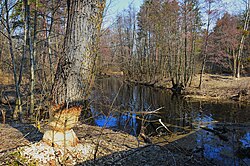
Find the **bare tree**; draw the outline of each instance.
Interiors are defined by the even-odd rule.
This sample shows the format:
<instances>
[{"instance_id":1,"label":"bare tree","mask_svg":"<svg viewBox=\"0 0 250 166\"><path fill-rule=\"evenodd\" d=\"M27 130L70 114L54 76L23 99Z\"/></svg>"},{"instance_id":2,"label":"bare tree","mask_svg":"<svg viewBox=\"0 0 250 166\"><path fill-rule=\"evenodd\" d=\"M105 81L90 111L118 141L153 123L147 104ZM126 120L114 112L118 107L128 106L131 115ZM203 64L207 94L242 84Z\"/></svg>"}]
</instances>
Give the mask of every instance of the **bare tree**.
<instances>
[{"instance_id":1,"label":"bare tree","mask_svg":"<svg viewBox=\"0 0 250 166\"><path fill-rule=\"evenodd\" d=\"M204 34L204 40L203 44L202 53L201 51L203 57L202 58L202 64L200 73L200 77L199 88L202 89L203 77L207 60L208 52L208 46L209 42L210 32L212 21L213 20L214 20L217 15L217 13L216 8L215 10L213 6L214 4L218 5L219 1L220 0L205 0L206 9L205 10L207 16L206 27Z\"/></svg>"},{"instance_id":2,"label":"bare tree","mask_svg":"<svg viewBox=\"0 0 250 166\"><path fill-rule=\"evenodd\" d=\"M77 143L77 139L74 133L71 129L77 120L83 106L83 101L87 99L92 86L94 79L95 63L97 55L98 47L99 33L101 28L103 11L105 6L105 0L102 1L98 0L90 0L86 1L80 0L73 1L67 0L68 12L68 17L66 33L64 44L64 54L59 61L52 92L53 101L55 105L51 111L53 115L49 124L52 129L45 132L43 140L53 145L57 143L56 138L61 139L60 136L56 137L59 133L63 134L64 140L60 143L66 146L66 142L72 145ZM66 137L67 132L72 133L70 138ZM58 131L56 136L54 130Z\"/></svg>"},{"instance_id":3,"label":"bare tree","mask_svg":"<svg viewBox=\"0 0 250 166\"><path fill-rule=\"evenodd\" d=\"M20 87L18 83L17 69L15 61L15 57L13 48L12 33L11 35L10 19L9 15L10 13L10 9L14 7L13 6L9 7L9 3L8 0L5 0L5 5L4 3L6 15L5 20L5 27L7 32L7 36L6 36L8 40L9 46L9 52L11 56L12 66L13 75L14 79L16 94L16 105L13 116L14 119L17 119L19 115L18 114L22 115L22 109L21 100Z\"/></svg>"},{"instance_id":4,"label":"bare tree","mask_svg":"<svg viewBox=\"0 0 250 166\"><path fill-rule=\"evenodd\" d=\"M36 23L37 11L35 11L34 22L34 28L33 26L34 32L33 39L32 41L31 32L31 24L30 19L31 21L30 10L30 3L27 1L29 0L23 0L24 13L25 17L24 28L24 37L25 43L24 52L26 53L27 49L28 50L30 57L30 104L29 113L32 115L34 111L34 95L35 77L35 71L34 67L35 63L35 55L34 47L33 47L36 41Z\"/></svg>"},{"instance_id":5,"label":"bare tree","mask_svg":"<svg viewBox=\"0 0 250 166\"><path fill-rule=\"evenodd\" d=\"M236 57L237 68L236 70L237 74L236 77L239 78L240 78L241 63L241 59L244 45L245 40L249 25L250 19L250 0L248 0L244 3L246 3L246 13L244 21L243 33L240 41L239 49L238 53Z\"/></svg>"}]
</instances>

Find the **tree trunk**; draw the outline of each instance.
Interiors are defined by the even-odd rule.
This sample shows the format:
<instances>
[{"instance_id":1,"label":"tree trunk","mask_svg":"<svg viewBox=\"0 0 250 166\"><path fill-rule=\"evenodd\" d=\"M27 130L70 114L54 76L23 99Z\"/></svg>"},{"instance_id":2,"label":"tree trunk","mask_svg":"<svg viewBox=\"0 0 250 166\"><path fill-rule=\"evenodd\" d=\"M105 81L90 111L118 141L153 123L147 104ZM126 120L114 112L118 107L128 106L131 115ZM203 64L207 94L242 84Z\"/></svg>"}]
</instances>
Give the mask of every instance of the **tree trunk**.
<instances>
[{"instance_id":1,"label":"tree trunk","mask_svg":"<svg viewBox=\"0 0 250 166\"><path fill-rule=\"evenodd\" d=\"M35 6L34 17L33 38L33 42L32 44L30 30L29 28L29 39L30 57L30 112L31 116L33 116L34 110L35 101L34 100L34 95L35 79L35 65L36 49L36 33L37 15L37 1L35 1ZM30 12L27 14L29 14L28 16L30 19Z\"/></svg>"},{"instance_id":2,"label":"tree trunk","mask_svg":"<svg viewBox=\"0 0 250 166\"><path fill-rule=\"evenodd\" d=\"M232 50L233 64L233 77L236 77L237 75L237 57L235 53L235 50Z\"/></svg>"},{"instance_id":3,"label":"tree trunk","mask_svg":"<svg viewBox=\"0 0 250 166\"><path fill-rule=\"evenodd\" d=\"M44 141L53 146L74 146L77 144L78 140L72 129L76 123L82 110L83 101L87 98L94 80L94 73L95 61L97 53L97 43L99 39L99 34L101 26L103 10L105 6L105 1L93 0L79 0L73 1L67 0L68 10L68 18L66 34L64 45L64 55L60 58L55 77L52 93L53 101L55 105L51 111L53 115L49 124L50 130L46 131L43 138Z\"/></svg>"},{"instance_id":4,"label":"tree trunk","mask_svg":"<svg viewBox=\"0 0 250 166\"><path fill-rule=\"evenodd\" d=\"M204 48L203 55L204 53L203 58L203 60L201 70L200 76L199 89L202 89L203 77L204 72L207 59L207 52L208 46L209 32L211 20L210 13L211 15L211 3L213 3L212 1L210 2L208 2L208 17L206 30L205 34L206 32L205 36L206 34L205 39Z\"/></svg>"},{"instance_id":5,"label":"tree trunk","mask_svg":"<svg viewBox=\"0 0 250 166\"><path fill-rule=\"evenodd\" d=\"M243 50L245 38L246 38L246 33L248 30L249 23L250 19L249 16L250 18L250 0L249 0L245 3L247 3L247 11L246 16L244 22L243 32L240 43L239 48L238 54L237 57L237 73L236 77L239 78L240 78L240 74L241 62L241 58Z\"/></svg>"},{"instance_id":6,"label":"tree trunk","mask_svg":"<svg viewBox=\"0 0 250 166\"><path fill-rule=\"evenodd\" d=\"M51 11L52 14L50 22L51 22L49 28L48 33L46 33L46 45L48 48L49 61L50 67L50 76L51 84L52 84L54 72L52 61L52 56L51 41L51 37L52 29L54 22L54 13L56 12Z\"/></svg>"},{"instance_id":7,"label":"tree trunk","mask_svg":"<svg viewBox=\"0 0 250 166\"><path fill-rule=\"evenodd\" d=\"M20 88L18 82L17 76L17 72L16 67L14 54L12 41L11 32L9 24L9 15L8 0L5 0L6 19L6 28L8 35L9 49L11 57L12 63L13 69L12 67L14 80L15 84L16 96L16 104L15 109L13 115L13 119L15 119L15 120L21 117L22 113L21 97L20 92Z\"/></svg>"},{"instance_id":8,"label":"tree trunk","mask_svg":"<svg viewBox=\"0 0 250 166\"><path fill-rule=\"evenodd\" d=\"M57 104L67 103L78 102L82 101L86 99L89 93L94 77L93 73L94 69L94 65L97 52L96 42L97 42L100 29L101 25L102 11L104 6L104 2L95 0L90 0L84 1L80 0L74 1L68 1L69 8L68 11L68 18L66 36L64 43L64 55L60 58L56 73L54 84L52 90L53 101Z\"/></svg>"}]
</instances>

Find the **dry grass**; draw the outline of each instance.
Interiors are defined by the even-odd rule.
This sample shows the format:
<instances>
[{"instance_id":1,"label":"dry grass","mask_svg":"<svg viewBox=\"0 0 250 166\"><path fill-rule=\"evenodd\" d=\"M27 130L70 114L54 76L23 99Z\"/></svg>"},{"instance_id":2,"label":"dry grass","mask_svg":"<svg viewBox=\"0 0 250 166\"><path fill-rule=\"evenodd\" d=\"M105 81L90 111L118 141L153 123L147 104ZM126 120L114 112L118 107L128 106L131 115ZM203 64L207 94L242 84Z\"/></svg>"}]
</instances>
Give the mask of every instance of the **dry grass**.
<instances>
[{"instance_id":1,"label":"dry grass","mask_svg":"<svg viewBox=\"0 0 250 166\"><path fill-rule=\"evenodd\" d=\"M0 72L0 85L9 85L14 83L13 76L13 74L9 73L4 73L1 69Z\"/></svg>"},{"instance_id":2,"label":"dry grass","mask_svg":"<svg viewBox=\"0 0 250 166\"><path fill-rule=\"evenodd\" d=\"M203 87L201 90L198 88L199 82L199 75L196 75L193 80L194 80L191 86L187 88L187 92L186 93L187 97L197 99L195 98L207 100L213 99L220 100L231 100L232 96L234 96L238 94L240 90L247 90L249 94L250 92L250 77L243 77L238 79L231 76L213 75L209 74L205 74L203 78L204 82L203 83ZM249 95L241 97L241 100L247 102L249 101Z\"/></svg>"}]
</instances>

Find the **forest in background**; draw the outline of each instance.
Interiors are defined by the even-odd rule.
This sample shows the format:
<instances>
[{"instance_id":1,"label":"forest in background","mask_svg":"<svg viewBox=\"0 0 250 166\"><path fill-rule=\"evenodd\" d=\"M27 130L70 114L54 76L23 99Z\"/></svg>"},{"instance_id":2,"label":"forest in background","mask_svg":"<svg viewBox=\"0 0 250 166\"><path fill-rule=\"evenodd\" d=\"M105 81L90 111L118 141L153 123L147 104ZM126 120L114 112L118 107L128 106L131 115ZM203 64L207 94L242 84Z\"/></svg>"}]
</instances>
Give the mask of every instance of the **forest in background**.
<instances>
[{"instance_id":1,"label":"forest in background","mask_svg":"<svg viewBox=\"0 0 250 166\"><path fill-rule=\"evenodd\" d=\"M140 8L138 13L132 3L128 8L123 11L119 12L111 24L102 28L99 47L97 57L93 74L105 74L112 75L119 74L129 81L148 84L152 85L163 80L171 82L172 86L177 85L181 85L187 87L191 85L195 75L200 75L199 82L199 87L202 88L203 78L204 73L231 75L236 78L243 76L249 76L250 70L249 23L249 2L242 0L242 3L246 6L240 12L234 15L230 14L222 5L219 0L206 0L202 1L198 0L171 1L165 0L145 0ZM49 100L58 61L63 54L63 40L65 36L67 8L66 1L58 1L36 0L25 1L13 0L3 0L0 5L1 20L0 29L0 62L1 84L14 84L16 95L16 110L21 110L23 105L21 97L26 96L27 108L31 114L42 105ZM106 13L107 15L108 8L113 1L107 1ZM39 94L39 97L35 99L35 94Z\"/></svg>"},{"instance_id":2,"label":"forest in background","mask_svg":"<svg viewBox=\"0 0 250 166\"><path fill-rule=\"evenodd\" d=\"M197 1L199 0L171 1L158 0L154 1L145 1L137 14L135 7L131 5L126 9L118 14L112 27L108 27L105 31L101 39L101 64L103 70L113 68L119 71L122 71L126 79L154 83L166 77L175 84L183 83L187 87L192 81L193 74L203 73L222 74L232 75L234 77L246 76L250 73L249 66L249 33L248 29L249 19L249 8L246 3L245 9L242 9L240 13L233 15L223 7L221 1L215 0Z\"/></svg>"}]
</instances>

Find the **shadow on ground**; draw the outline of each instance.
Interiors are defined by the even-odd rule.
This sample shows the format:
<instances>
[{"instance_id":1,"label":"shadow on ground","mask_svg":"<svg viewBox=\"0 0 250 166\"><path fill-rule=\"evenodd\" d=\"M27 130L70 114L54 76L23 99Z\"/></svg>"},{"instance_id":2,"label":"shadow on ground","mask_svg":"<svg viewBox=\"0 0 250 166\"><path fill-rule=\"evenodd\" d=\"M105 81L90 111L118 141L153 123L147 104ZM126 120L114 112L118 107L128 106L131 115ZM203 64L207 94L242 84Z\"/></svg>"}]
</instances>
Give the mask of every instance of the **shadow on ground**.
<instances>
[{"instance_id":1,"label":"shadow on ground","mask_svg":"<svg viewBox=\"0 0 250 166\"><path fill-rule=\"evenodd\" d=\"M41 140L43 135L39 130L32 125L30 124L25 124L14 122L8 122L8 124L1 124L0 122L0 136L1 140L0 145L0 153L4 153L3 152L12 150L22 146L29 145L29 144L37 142Z\"/></svg>"},{"instance_id":2,"label":"shadow on ground","mask_svg":"<svg viewBox=\"0 0 250 166\"><path fill-rule=\"evenodd\" d=\"M249 148L249 144L244 146L244 143L249 142L250 136L249 131L249 125L242 126L227 126L228 131L223 135L229 139L227 140L221 140L221 138L214 133L203 129L199 130L180 139L175 141L168 144L161 144L147 145L143 147L135 148L129 150L117 152L111 154L97 159L84 162L78 165L136 165L146 165L150 166L161 165L190 165L194 166L207 165L239 165L248 166L250 163ZM219 123L216 127L222 127ZM239 127L242 129L239 131Z\"/></svg>"}]
</instances>

